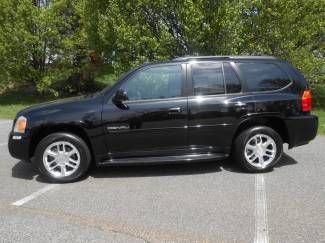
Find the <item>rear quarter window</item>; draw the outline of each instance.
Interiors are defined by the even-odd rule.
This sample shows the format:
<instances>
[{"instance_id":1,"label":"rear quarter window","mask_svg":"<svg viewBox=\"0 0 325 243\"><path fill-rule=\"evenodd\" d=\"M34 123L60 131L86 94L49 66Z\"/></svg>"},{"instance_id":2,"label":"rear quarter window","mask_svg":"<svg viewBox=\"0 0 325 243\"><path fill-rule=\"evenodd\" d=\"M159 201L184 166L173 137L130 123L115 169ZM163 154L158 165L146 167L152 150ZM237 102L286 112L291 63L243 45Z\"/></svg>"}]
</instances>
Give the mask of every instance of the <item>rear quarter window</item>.
<instances>
[{"instance_id":1,"label":"rear quarter window","mask_svg":"<svg viewBox=\"0 0 325 243\"><path fill-rule=\"evenodd\" d=\"M288 85L291 81L287 74L279 67L275 64L271 63L242 63L238 62L237 65L245 81L246 81L247 91L251 92L266 91L270 91L280 89Z\"/></svg>"}]
</instances>

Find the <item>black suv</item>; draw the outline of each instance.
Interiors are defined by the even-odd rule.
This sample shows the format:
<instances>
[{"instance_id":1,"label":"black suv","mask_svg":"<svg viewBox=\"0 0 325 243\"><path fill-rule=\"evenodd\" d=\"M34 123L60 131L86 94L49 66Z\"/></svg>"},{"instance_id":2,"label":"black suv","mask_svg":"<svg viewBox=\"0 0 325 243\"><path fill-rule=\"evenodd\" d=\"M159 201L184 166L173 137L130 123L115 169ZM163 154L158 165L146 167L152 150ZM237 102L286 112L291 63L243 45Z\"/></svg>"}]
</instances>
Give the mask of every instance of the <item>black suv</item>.
<instances>
[{"instance_id":1,"label":"black suv","mask_svg":"<svg viewBox=\"0 0 325 243\"><path fill-rule=\"evenodd\" d=\"M318 124L318 118L310 114L312 100L311 93L303 76L287 62L272 57L250 56L203 56L201 57L185 57L166 62L146 64L129 72L112 87L93 95L67 99L43 104L28 108L18 113L9 136L9 151L13 157L32 162L40 172L53 181L62 182L73 181L86 173L91 163L99 165L108 165L134 163L169 163L226 159L230 154L248 172L261 172L269 170L278 162L282 154L283 143L288 143L289 148L306 144L316 136Z\"/></svg>"}]
</instances>

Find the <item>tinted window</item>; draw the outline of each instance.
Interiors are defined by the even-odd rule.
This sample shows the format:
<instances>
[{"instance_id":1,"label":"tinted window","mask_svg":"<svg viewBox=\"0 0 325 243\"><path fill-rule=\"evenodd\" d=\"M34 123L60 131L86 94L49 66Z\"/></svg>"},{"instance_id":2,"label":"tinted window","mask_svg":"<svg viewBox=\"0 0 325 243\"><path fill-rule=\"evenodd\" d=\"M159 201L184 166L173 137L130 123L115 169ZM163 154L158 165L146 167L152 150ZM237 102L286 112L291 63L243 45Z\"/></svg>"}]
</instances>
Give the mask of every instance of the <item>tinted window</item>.
<instances>
[{"instance_id":1,"label":"tinted window","mask_svg":"<svg viewBox=\"0 0 325 243\"><path fill-rule=\"evenodd\" d=\"M194 90L194 94L197 95L203 95L220 94L225 92L224 85L224 81L221 63L202 63L200 64L193 64L192 67L192 78Z\"/></svg>"},{"instance_id":2,"label":"tinted window","mask_svg":"<svg viewBox=\"0 0 325 243\"><path fill-rule=\"evenodd\" d=\"M277 65L269 63L237 63L237 64L247 83L247 87L248 91L266 91L279 89L289 84L290 82L289 78L284 71L281 70Z\"/></svg>"},{"instance_id":3,"label":"tinted window","mask_svg":"<svg viewBox=\"0 0 325 243\"><path fill-rule=\"evenodd\" d=\"M237 93L241 91L241 85L240 81L237 76L235 72L229 63L224 63L224 72L226 85L226 89L227 93Z\"/></svg>"},{"instance_id":4,"label":"tinted window","mask_svg":"<svg viewBox=\"0 0 325 243\"><path fill-rule=\"evenodd\" d=\"M177 97L181 96L182 90L182 69L180 65L172 65L168 66L153 67L145 70L139 71L122 85L121 88L127 92L128 98L130 100L157 99L159 99Z\"/></svg>"}]
</instances>

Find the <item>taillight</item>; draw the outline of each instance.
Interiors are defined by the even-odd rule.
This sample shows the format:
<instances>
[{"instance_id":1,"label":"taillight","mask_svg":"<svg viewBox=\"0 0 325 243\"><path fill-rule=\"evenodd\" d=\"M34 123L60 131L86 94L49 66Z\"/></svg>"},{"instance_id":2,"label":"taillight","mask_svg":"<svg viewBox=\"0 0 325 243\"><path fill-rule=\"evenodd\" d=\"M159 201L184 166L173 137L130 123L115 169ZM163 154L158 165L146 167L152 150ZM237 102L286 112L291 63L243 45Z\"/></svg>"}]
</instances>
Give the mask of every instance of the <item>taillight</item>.
<instances>
[{"instance_id":1,"label":"taillight","mask_svg":"<svg viewBox=\"0 0 325 243\"><path fill-rule=\"evenodd\" d=\"M310 112L312 108L312 94L311 90L305 90L302 96L301 103L301 107L303 112Z\"/></svg>"}]
</instances>

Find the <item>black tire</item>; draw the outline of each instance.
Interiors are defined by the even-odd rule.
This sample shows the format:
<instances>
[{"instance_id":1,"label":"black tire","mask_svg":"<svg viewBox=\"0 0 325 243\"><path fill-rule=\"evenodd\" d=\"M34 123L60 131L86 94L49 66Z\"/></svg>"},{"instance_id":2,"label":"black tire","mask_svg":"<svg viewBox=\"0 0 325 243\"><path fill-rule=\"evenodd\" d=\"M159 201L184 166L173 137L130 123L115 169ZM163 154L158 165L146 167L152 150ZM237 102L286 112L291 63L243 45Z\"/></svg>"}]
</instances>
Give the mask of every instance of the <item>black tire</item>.
<instances>
[{"instance_id":1,"label":"black tire","mask_svg":"<svg viewBox=\"0 0 325 243\"><path fill-rule=\"evenodd\" d=\"M257 127L252 127L240 133L236 138L234 144L233 156L235 160L245 171L253 173L266 172L271 170L274 166L281 158L283 151L283 142L281 136L275 131L272 128L264 126L255 126ZM252 165L248 162L245 156L245 147L248 141L253 137L259 134L265 135L270 137L274 140L276 148L275 156L268 165L264 168L259 168Z\"/></svg>"},{"instance_id":2,"label":"black tire","mask_svg":"<svg viewBox=\"0 0 325 243\"><path fill-rule=\"evenodd\" d=\"M54 133L47 136L40 141L36 148L33 163L36 168L51 182L61 183L72 182L76 180L82 176L87 172L91 162L91 154L89 149L87 145L84 140L77 136L73 134L65 133ZM79 165L75 171L70 175L62 177L56 177L51 174L45 167L43 160L43 155L47 147L56 142L62 142L60 141L71 143L76 148L79 153L80 157L80 161Z\"/></svg>"}]
</instances>

